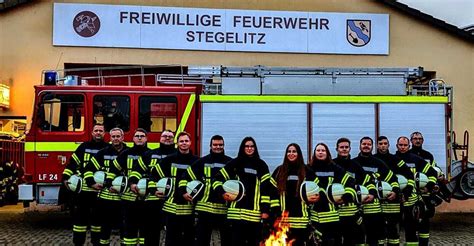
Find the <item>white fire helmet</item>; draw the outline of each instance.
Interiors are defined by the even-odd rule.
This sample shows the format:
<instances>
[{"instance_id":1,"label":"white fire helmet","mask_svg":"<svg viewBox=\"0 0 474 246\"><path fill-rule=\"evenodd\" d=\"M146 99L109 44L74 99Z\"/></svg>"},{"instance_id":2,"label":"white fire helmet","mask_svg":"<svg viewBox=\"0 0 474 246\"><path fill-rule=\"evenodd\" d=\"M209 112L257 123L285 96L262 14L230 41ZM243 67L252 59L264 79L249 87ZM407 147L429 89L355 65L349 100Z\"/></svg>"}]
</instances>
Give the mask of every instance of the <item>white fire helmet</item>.
<instances>
[{"instance_id":1,"label":"white fire helmet","mask_svg":"<svg viewBox=\"0 0 474 246\"><path fill-rule=\"evenodd\" d=\"M112 188L119 192L121 194L125 192L128 186L128 177L126 176L117 176L112 182Z\"/></svg>"},{"instance_id":2,"label":"white fire helmet","mask_svg":"<svg viewBox=\"0 0 474 246\"><path fill-rule=\"evenodd\" d=\"M377 183L376 181L376 186L378 197L379 199L383 199L382 200L387 198L389 194L392 190L392 186L388 183L384 181L378 181Z\"/></svg>"},{"instance_id":3,"label":"white fire helmet","mask_svg":"<svg viewBox=\"0 0 474 246\"><path fill-rule=\"evenodd\" d=\"M66 187L71 191L75 193L80 193L82 189L82 183L83 181L81 177L77 175L73 175L67 180L66 185Z\"/></svg>"},{"instance_id":4,"label":"white fire helmet","mask_svg":"<svg viewBox=\"0 0 474 246\"><path fill-rule=\"evenodd\" d=\"M397 177L400 189L401 190L405 189L406 185L407 187L408 181L403 175L399 174L396 175Z\"/></svg>"},{"instance_id":5,"label":"white fire helmet","mask_svg":"<svg viewBox=\"0 0 474 246\"><path fill-rule=\"evenodd\" d=\"M428 177L423 173L417 172L415 175L415 185L417 189L421 189L425 187L429 181Z\"/></svg>"},{"instance_id":6,"label":"white fire helmet","mask_svg":"<svg viewBox=\"0 0 474 246\"><path fill-rule=\"evenodd\" d=\"M437 177L439 178L443 178L444 176L444 174L441 168L437 166L433 166L434 169L437 173Z\"/></svg>"},{"instance_id":7,"label":"white fire helmet","mask_svg":"<svg viewBox=\"0 0 474 246\"><path fill-rule=\"evenodd\" d=\"M238 180L226 180L228 181L224 182L223 187L224 191L230 195L232 201L236 201L236 202L240 201L243 197L245 193L245 188L242 182Z\"/></svg>"},{"instance_id":8,"label":"white fire helmet","mask_svg":"<svg viewBox=\"0 0 474 246\"><path fill-rule=\"evenodd\" d=\"M197 197L201 195L203 191L204 185L201 181L197 180L194 180L187 183L186 188L187 193L191 196L193 200Z\"/></svg>"},{"instance_id":9,"label":"white fire helmet","mask_svg":"<svg viewBox=\"0 0 474 246\"><path fill-rule=\"evenodd\" d=\"M328 200L333 203L336 203L336 201L340 200L345 193L345 189L343 185L339 183L334 183L330 185L329 185L326 192Z\"/></svg>"},{"instance_id":10,"label":"white fire helmet","mask_svg":"<svg viewBox=\"0 0 474 246\"><path fill-rule=\"evenodd\" d=\"M162 197L168 197L171 193L173 190L173 182L172 178L166 177L161 179L156 183L156 188L159 193L163 194Z\"/></svg>"},{"instance_id":11,"label":"white fire helmet","mask_svg":"<svg viewBox=\"0 0 474 246\"><path fill-rule=\"evenodd\" d=\"M308 202L308 197L310 197L319 194L320 189L318 185L315 182L311 181L303 181L300 187L300 196L303 201Z\"/></svg>"},{"instance_id":12,"label":"white fire helmet","mask_svg":"<svg viewBox=\"0 0 474 246\"><path fill-rule=\"evenodd\" d=\"M104 185L106 178L106 173L103 171L98 171L96 172L95 172L93 176L95 183L102 185Z\"/></svg>"},{"instance_id":13,"label":"white fire helmet","mask_svg":"<svg viewBox=\"0 0 474 246\"><path fill-rule=\"evenodd\" d=\"M362 202L363 201L368 197L369 193L368 189L364 186L360 185L356 185L355 188L356 194L355 201L357 204L361 204Z\"/></svg>"},{"instance_id":14,"label":"white fire helmet","mask_svg":"<svg viewBox=\"0 0 474 246\"><path fill-rule=\"evenodd\" d=\"M139 180L137 184L138 194L138 195L143 197L147 195L148 193L148 180L147 178L143 178Z\"/></svg>"}]
</instances>

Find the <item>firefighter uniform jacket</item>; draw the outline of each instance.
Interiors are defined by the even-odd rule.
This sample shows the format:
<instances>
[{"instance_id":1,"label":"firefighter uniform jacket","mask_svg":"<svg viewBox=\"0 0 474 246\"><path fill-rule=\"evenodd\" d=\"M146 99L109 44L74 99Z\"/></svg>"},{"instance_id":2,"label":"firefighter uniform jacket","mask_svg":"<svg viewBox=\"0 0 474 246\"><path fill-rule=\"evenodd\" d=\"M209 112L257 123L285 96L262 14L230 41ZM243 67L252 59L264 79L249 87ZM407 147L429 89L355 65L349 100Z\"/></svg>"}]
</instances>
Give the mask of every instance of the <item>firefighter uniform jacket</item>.
<instances>
[{"instance_id":1,"label":"firefighter uniform jacket","mask_svg":"<svg viewBox=\"0 0 474 246\"><path fill-rule=\"evenodd\" d=\"M132 181L135 181L134 185L138 179L133 180L134 176L133 166L138 165L138 160L145 152L149 151L149 147L135 145L131 148L129 148L121 153L113 162L113 164L110 168L110 172L117 176L122 175L128 176L129 180L129 187L131 183L132 185ZM122 194L121 198L122 200L131 201L136 201L137 195L128 189Z\"/></svg>"},{"instance_id":2,"label":"firefighter uniform jacket","mask_svg":"<svg viewBox=\"0 0 474 246\"><path fill-rule=\"evenodd\" d=\"M183 178L178 187L185 193L186 183L193 180L199 180L205 185L202 198L197 201L195 208L196 211L204 212L214 214L227 214L227 208L225 200L212 189L212 179L218 172L222 168L229 162L232 158L222 153L221 154L211 153L201 158L190 166L184 174Z\"/></svg>"},{"instance_id":3,"label":"firefighter uniform jacket","mask_svg":"<svg viewBox=\"0 0 474 246\"><path fill-rule=\"evenodd\" d=\"M88 166L90 161L92 157L96 154L102 149L109 146L109 144L103 141L98 142L94 141L89 141L81 144L75 151L72 155L69 162L66 167L63 173L62 177L63 181L69 179L69 177L75 174L82 176L86 173L86 167ZM86 182L82 182L82 191L88 191L97 192L97 190L89 187Z\"/></svg>"},{"instance_id":4,"label":"firefighter uniform jacket","mask_svg":"<svg viewBox=\"0 0 474 246\"><path fill-rule=\"evenodd\" d=\"M334 183L338 183L342 184L345 188L345 193L343 196L344 203L348 203L352 202L356 194L354 189L355 181L346 171L337 165L331 163L327 163L320 161L315 161L313 165L309 166L310 170L315 173L318 178L320 187L324 194L321 195L320 201L313 206L313 210L311 212L311 220L314 222L324 223L337 222L339 221L339 215L337 209L337 205L329 201L326 195L327 193L328 186Z\"/></svg>"},{"instance_id":5,"label":"firefighter uniform jacket","mask_svg":"<svg viewBox=\"0 0 474 246\"><path fill-rule=\"evenodd\" d=\"M350 175L354 179L356 184L364 186L368 189L370 194L376 196L376 189L373 177L366 172L359 163L353 160L349 156L346 158L339 156L332 160ZM343 205L339 209L339 216L353 216L358 212L358 208L356 204L352 202Z\"/></svg>"},{"instance_id":6,"label":"firefighter uniform jacket","mask_svg":"<svg viewBox=\"0 0 474 246\"><path fill-rule=\"evenodd\" d=\"M275 189L276 184L270 175L267 164L263 160L253 157L241 157L231 161L223 168L219 172L216 176L216 180L213 185L213 187L221 198L225 192L222 186L225 181L235 179L239 180L244 184L245 190L245 194L241 200L231 202L229 208L228 206L227 218L231 220L236 220L254 222L259 223L261 220L261 214L265 213L269 214L270 210L270 197L273 192L272 189Z\"/></svg>"},{"instance_id":7,"label":"firefighter uniform jacket","mask_svg":"<svg viewBox=\"0 0 474 246\"><path fill-rule=\"evenodd\" d=\"M396 156L404 160L406 164L414 175L417 172L424 173L428 177L429 181L426 187L431 191L436 183L437 181L436 176L436 172L433 168L430 163L419 157L414 154L408 152L404 153L397 151ZM403 206L411 206L415 204L419 199L418 191L414 189L410 197L404 202Z\"/></svg>"},{"instance_id":8,"label":"firefighter uniform jacket","mask_svg":"<svg viewBox=\"0 0 474 246\"><path fill-rule=\"evenodd\" d=\"M90 187L95 184L93 176L95 172L100 171L104 171L106 174L106 179L104 183L104 187L99 193L99 198L101 199L119 201L121 196L117 193L113 193L109 191L110 186L111 188L112 180L117 176L110 172L110 168L117 156L129 147L122 143L122 148L119 152L111 145L99 151L96 155L91 158L89 165L87 165L86 170L84 177L87 184Z\"/></svg>"},{"instance_id":9,"label":"firefighter uniform jacket","mask_svg":"<svg viewBox=\"0 0 474 246\"><path fill-rule=\"evenodd\" d=\"M413 190L415 186L414 175L406 164L405 161L394 155L388 152L384 154L380 153L375 154L374 156L380 159L386 163L386 164L394 174L399 174L404 176L407 180L407 185L403 191L401 191L407 198L411 195Z\"/></svg>"},{"instance_id":10,"label":"firefighter uniform jacket","mask_svg":"<svg viewBox=\"0 0 474 246\"><path fill-rule=\"evenodd\" d=\"M156 188L156 183L159 179L152 178L151 175L152 168L162 161L163 159L177 151L174 145L163 145L163 143L160 147L146 152L143 156L140 157L138 161L139 165L134 165L134 172L136 180L143 178L149 178L148 186L151 193L146 197L145 201L158 200L162 200L164 199L159 197L155 196Z\"/></svg>"},{"instance_id":11,"label":"firefighter uniform jacket","mask_svg":"<svg viewBox=\"0 0 474 246\"><path fill-rule=\"evenodd\" d=\"M173 190L168 198L164 203L163 210L168 213L176 215L192 215L193 211L193 207L192 203L184 199L182 191L176 187L181 183L184 171L185 173L187 168L199 158L191 153L185 154L178 151L170 155L165 158L159 163L152 168L152 176L160 179L166 177L171 177L173 181Z\"/></svg>"},{"instance_id":12,"label":"firefighter uniform jacket","mask_svg":"<svg viewBox=\"0 0 474 246\"><path fill-rule=\"evenodd\" d=\"M425 160L425 161L430 163L430 165L435 166L436 166L433 155L429 152L425 150L421 147L412 146L412 147L408 152L416 155L420 157Z\"/></svg>"},{"instance_id":13,"label":"firefighter uniform jacket","mask_svg":"<svg viewBox=\"0 0 474 246\"><path fill-rule=\"evenodd\" d=\"M288 176L286 182L286 190L282 193L278 193L278 206L271 208L276 210L274 214L279 215L284 211L288 212L287 218L283 218L282 222L288 224L290 228L297 228L306 229L310 221L309 208L308 204L301 198L300 193L300 187L298 187L298 183L299 179L298 174L298 169L290 164L288 170ZM319 185L319 181L315 174L310 170L306 166L306 176L304 181L312 181ZM278 166L272 175L273 180L277 180L278 173L283 166Z\"/></svg>"},{"instance_id":14,"label":"firefighter uniform jacket","mask_svg":"<svg viewBox=\"0 0 474 246\"><path fill-rule=\"evenodd\" d=\"M399 189L399 185L396 176L388 167L383 161L377 158L372 155L366 156L360 154L352 160L354 160L361 164L362 168L367 172L371 174L376 180L380 181L384 181L388 183L392 186L392 191L398 194L400 190ZM376 195L373 202L363 205L364 214L369 214L380 213L382 212L380 202Z\"/></svg>"}]
</instances>

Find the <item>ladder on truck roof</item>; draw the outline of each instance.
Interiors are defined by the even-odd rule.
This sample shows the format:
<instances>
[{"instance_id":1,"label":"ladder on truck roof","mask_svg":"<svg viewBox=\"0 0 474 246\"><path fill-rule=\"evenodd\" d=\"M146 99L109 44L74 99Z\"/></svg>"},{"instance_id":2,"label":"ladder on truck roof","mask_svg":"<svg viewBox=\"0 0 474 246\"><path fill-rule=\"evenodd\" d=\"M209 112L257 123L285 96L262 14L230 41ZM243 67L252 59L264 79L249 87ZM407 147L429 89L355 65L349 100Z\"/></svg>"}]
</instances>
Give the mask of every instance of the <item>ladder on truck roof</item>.
<instances>
[{"instance_id":1,"label":"ladder on truck roof","mask_svg":"<svg viewBox=\"0 0 474 246\"><path fill-rule=\"evenodd\" d=\"M336 68L314 67L269 67L261 66L247 67L201 66L189 66L188 75L197 75L212 79L222 85L222 94L265 95L427 95L448 96L451 88L446 85L443 80L431 80L426 76L422 67L394 68Z\"/></svg>"},{"instance_id":2,"label":"ladder on truck roof","mask_svg":"<svg viewBox=\"0 0 474 246\"><path fill-rule=\"evenodd\" d=\"M83 85L118 86L202 85L203 94L234 94L279 95L283 94L294 95L434 95L447 96L451 90L442 80L435 80L429 81L424 76L424 71L422 67L395 68L337 68L315 67L279 67L255 66L250 67L228 66L199 66L163 65L149 66L142 65L138 66L116 66L51 70L45 70L42 74L42 84L46 84L47 77L54 73L54 85ZM169 68L174 69L175 73L161 73Z\"/></svg>"}]
</instances>

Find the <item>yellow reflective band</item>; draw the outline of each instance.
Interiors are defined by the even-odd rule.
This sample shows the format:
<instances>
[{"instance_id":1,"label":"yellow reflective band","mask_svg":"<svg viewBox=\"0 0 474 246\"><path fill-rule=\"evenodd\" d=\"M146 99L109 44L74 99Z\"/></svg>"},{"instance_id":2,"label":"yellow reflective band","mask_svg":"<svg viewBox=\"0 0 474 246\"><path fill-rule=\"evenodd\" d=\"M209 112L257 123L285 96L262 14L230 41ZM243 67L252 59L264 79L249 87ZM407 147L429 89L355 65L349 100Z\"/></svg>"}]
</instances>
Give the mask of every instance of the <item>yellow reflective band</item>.
<instances>
[{"instance_id":1,"label":"yellow reflective band","mask_svg":"<svg viewBox=\"0 0 474 246\"><path fill-rule=\"evenodd\" d=\"M285 102L316 103L320 102L321 103L448 103L448 97L442 96L287 96L265 95L253 95L249 96L245 95L234 95L230 96L218 95L200 95L200 101L203 102Z\"/></svg>"},{"instance_id":2,"label":"yellow reflective band","mask_svg":"<svg viewBox=\"0 0 474 246\"><path fill-rule=\"evenodd\" d=\"M25 145L25 150L26 152L39 151L45 152L58 151L68 151L72 152L76 150L80 143L70 142L26 142Z\"/></svg>"},{"instance_id":3,"label":"yellow reflective band","mask_svg":"<svg viewBox=\"0 0 474 246\"><path fill-rule=\"evenodd\" d=\"M190 94L190 98L189 99L182 117L180 123L176 132L175 138L175 142L177 142L177 136L178 136L180 132L184 131L185 128L190 115L194 104L195 102L196 95L194 94Z\"/></svg>"}]
</instances>

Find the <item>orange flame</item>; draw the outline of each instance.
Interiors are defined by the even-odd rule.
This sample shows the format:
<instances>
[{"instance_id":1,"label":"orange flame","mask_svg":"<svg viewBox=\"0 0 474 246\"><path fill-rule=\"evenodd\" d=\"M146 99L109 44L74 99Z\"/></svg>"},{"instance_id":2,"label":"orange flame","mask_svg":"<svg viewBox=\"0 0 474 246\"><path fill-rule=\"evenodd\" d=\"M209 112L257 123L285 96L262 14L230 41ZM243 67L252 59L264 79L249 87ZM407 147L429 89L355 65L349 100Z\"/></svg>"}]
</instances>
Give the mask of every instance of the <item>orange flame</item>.
<instances>
[{"instance_id":1,"label":"orange flame","mask_svg":"<svg viewBox=\"0 0 474 246\"><path fill-rule=\"evenodd\" d=\"M284 211L279 219L276 220L273 226L274 228L270 235L261 246L291 246L293 243L294 239L289 241L288 242L288 237L287 232L289 231L288 216L288 211Z\"/></svg>"}]
</instances>

